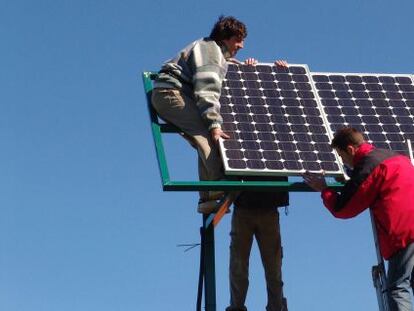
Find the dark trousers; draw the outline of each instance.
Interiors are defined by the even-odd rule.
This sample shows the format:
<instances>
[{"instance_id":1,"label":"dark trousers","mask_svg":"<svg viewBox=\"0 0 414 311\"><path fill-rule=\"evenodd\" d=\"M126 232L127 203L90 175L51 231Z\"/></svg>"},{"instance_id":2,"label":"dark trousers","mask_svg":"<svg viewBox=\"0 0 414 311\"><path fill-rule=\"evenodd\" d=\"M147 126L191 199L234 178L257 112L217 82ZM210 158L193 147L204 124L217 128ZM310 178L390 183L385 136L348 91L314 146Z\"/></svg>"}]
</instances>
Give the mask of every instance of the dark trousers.
<instances>
[{"instance_id":1,"label":"dark trousers","mask_svg":"<svg viewBox=\"0 0 414 311\"><path fill-rule=\"evenodd\" d=\"M254 208L250 209L244 208L235 208L232 217L230 256L230 306L225 310L230 311L247 310L245 303L249 282L248 278L249 268L249 259L254 236L255 237L259 248L262 262L264 268L267 287L267 293L268 299L266 309L268 311L282 311L282 290L281 261L282 261L279 216L277 209L269 208Z\"/></svg>"},{"instance_id":2,"label":"dark trousers","mask_svg":"<svg viewBox=\"0 0 414 311\"><path fill-rule=\"evenodd\" d=\"M412 243L405 248L399 251L390 258L388 262L387 281L387 289L390 311L413 311L412 298L412 294L414 278L414 243Z\"/></svg>"}]
</instances>

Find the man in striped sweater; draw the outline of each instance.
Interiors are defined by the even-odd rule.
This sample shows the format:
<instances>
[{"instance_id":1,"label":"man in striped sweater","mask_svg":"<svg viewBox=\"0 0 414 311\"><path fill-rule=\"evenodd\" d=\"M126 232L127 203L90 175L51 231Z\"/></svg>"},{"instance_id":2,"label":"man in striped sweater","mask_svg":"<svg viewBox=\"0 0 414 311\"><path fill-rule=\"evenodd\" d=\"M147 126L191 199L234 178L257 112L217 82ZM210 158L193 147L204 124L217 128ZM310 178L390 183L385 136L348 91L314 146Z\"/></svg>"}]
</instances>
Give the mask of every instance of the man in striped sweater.
<instances>
[{"instance_id":1,"label":"man in striped sweater","mask_svg":"<svg viewBox=\"0 0 414 311\"><path fill-rule=\"evenodd\" d=\"M193 147L197 149L199 158L198 165L199 176L200 180L219 180L223 178L223 170L218 148L218 142L220 138L230 138L221 128L222 120L219 100L221 92L222 82L227 72L227 61L232 59L243 46L247 34L247 30L244 24L233 17L225 17L221 16L214 26L209 37L196 40L179 52L177 56L164 63L155 82L152 97L152 104L160 117L166 121L178 127ZM224 192L212 191L201 191L198 211L202 213L210 213L216 206L216 200L222 196Z\"/></svg>"},{"instance_id":2,"label":"man in striped sweater","mask_svg":"<svg viewBox=\"0 0 414 311\"><path fill-rule=\"evenodd\" d=\"M388 150L378 149L365 141L362 133L350 127L345 127L336 132L331 144L347 166L353 168L350 178L345 184L340 194L328 188L323 177L308 173L304 175L305 182L315 190L320 191L324 205L335 217L345 219L354 217L368 208L371 209L377 232L381 255L388 261L387 282L387 294L390 311L412 310L412 303L411 290L413 286L414 276L414 168L410 161L407 157Z\"/></svg>"}]
</instances>

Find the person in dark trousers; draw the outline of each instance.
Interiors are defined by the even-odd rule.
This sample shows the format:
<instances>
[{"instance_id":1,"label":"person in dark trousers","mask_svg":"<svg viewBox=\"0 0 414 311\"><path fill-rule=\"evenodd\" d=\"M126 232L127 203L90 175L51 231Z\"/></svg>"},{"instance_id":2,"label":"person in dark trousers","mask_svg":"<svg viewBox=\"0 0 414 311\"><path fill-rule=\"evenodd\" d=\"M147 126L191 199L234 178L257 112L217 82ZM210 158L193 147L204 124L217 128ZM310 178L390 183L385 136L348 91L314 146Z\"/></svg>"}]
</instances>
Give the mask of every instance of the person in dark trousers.
<instances>
[{"instance_id":1,"label":"person in dark trousers","mask_svg":"<svg viewBox=\"0 0 414 311\"><path fill-rule=\"evenodd\" d=\"M267 311L284 311L286 303L283 297L283 287L281 267L282 265L282 251L278 207L287 206L289 202L288 192L262 192L246 191L241 193L235 201L231 224L230 265L229 269L230 287L230 304L225 311L247 311L245 303L249 282L249 258L254 237L258 245L265 274L267 289ZM259 180L287 180L287 177L262 178Z\"/></svg>"},{"instance_id":2,"label":"person in dark trousers","mask_svg":"<svg viewBox=\"0 0 414 311\"><path fill-rule=\"evenodd\" d=\"M227 61L231 60L244 45L244 41L247 35L247 28L242 22L231 16L221 16L215 24L209 36L195 41L190 44L182 50L173 58L164 63L154 83L152 95L152 105L161 118L178 127L198 152L198 171L200 180L219 180L223 178L224 174L218 148L219 137L225 139L230 137L220 129L223 121L220 112L220 105L219 100L221 93L222 82L227 72L228 65ZM216 200L222 196L223 192L211 191L201 191L198 211L202 213L210 213L211 209L216 207Z\"/></svg>"},{"instance_id":3,"label":"person in dark trousers","mask_svg":"<svg viewBox=\"0 0 414 311\"><path fill-rule=\"evenodd\" d=\"M344 127L336 132L332 141L331 145L337 152L345 165L352 168L350 179L345 184L340 193L328 188L322 175L306 173L304 177L305 182L316 191L320 191L324 205L335 217L345 219L354 217L370 207L378 235L381 255L388 261L387 282L387 294L390 311L407 311L412 310L412 292L414 277L414 177L414 168L411 162L407 157L389 150L378 149L365 141L362 133L352 127Z\"/></svg>"}]
</instances>

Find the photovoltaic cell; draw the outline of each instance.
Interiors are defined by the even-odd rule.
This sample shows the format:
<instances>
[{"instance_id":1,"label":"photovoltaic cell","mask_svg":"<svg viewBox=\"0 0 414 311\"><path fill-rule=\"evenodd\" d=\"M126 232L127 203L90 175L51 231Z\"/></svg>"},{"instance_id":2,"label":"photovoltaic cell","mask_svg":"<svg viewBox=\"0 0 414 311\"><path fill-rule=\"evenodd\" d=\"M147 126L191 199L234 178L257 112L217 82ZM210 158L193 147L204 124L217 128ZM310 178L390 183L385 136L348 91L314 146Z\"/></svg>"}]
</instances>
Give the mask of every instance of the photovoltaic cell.
<instances>
[{"instance_id":1,"label":"photovoltaic cell","mask_svg":"<svg viewBox=\"0 0 414 311\"><path fill-rule=\"evenodd\" d=\"M414 142L414 84L410 75L368 74L324 73L312 73L312 78L325 115L329 126L332 131L344 126L352 126L364 132L369 142L380 148L384 148L407 154L408 150L406 143L407 138Z\"/></svg>"},{"instance_id":2,"label":"photovoltaic cell","mask_svg":"<svg viewBox=\"0 0 414 311\"><path fill-rule=\"evenodd\" d=\"M220 99L221 107L221 112L224 122L222 127L224 132L230 135L231 139L221 140L220 145L226 174L261 175L298 175L307 170L312 171L324 171L331 175L340 175L341 171L335 154L329 146L330 140L315 94L307 67L303 65L291 65L285 68L262 64L254 66L230 64L226 78L223 82L222 94Z\"/></svg>"}]
</instances>

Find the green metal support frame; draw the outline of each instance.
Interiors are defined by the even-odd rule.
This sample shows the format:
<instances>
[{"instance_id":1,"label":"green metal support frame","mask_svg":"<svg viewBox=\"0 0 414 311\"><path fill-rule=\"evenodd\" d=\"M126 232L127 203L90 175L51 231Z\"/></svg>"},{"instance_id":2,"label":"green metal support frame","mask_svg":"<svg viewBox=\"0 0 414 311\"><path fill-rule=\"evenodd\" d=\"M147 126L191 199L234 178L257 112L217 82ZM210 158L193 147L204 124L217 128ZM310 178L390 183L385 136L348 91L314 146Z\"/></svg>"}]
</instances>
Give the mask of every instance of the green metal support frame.
<instances>
[{"instance_id":1,"label":"green metal support frame","mask_svg":"<svg viewBox=\"0 0 414 311\"><path fill-rule=\"evenodd\" d=\"M162 187L164 191L203 191L210 190L237 191L247 190L252 191L278 191L301 192L311 192L313 190L303 182L260 181L244 181L240 180L236 181L231 180L219 181L171 181L170 178L162 138L162 133L180 133L179 129L169 124L164 123L160 123L156 112L151 105L151 97L153 86L152 82L157 74L153 72L143 72L142 76L147 100L147 105L150 116L151 126L162 183ZM216 311L216 298L215 265L214 232L214 227L209 216L203 215L202 228L205 234L204 238L205 244L200 246L204 248L204 263L205 297L204 302L206 311ZM328 187L339 189L344 185L340 183L329 183Z\"/></svg>"},{"instance_id":2,"label":"green metal support frame","mask_svg":"<svg viewBox=\"0 0 414 311\"><path fill-rule=\"evenodd\" d=\"M216 293L215 270L215 247L214 230L214 226L208 224L207 221L208 216L203 214L204 245L199 246L204 248L204 285L205 283L204 290L205 297L204 302L206 311L216 311Z\"/></svg>"}]
</instances>

